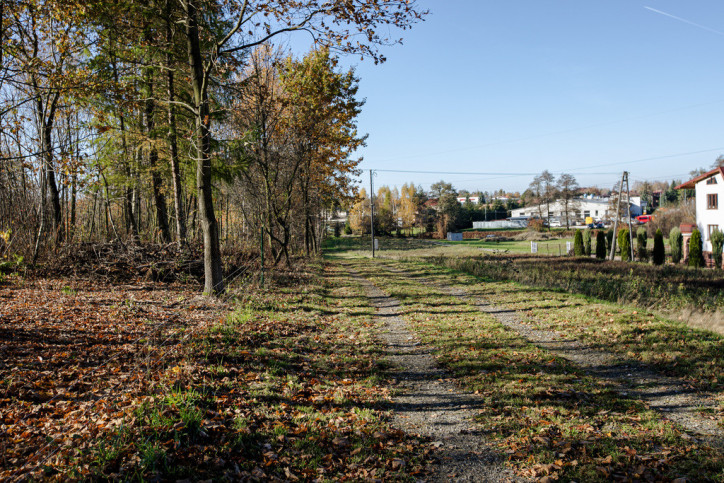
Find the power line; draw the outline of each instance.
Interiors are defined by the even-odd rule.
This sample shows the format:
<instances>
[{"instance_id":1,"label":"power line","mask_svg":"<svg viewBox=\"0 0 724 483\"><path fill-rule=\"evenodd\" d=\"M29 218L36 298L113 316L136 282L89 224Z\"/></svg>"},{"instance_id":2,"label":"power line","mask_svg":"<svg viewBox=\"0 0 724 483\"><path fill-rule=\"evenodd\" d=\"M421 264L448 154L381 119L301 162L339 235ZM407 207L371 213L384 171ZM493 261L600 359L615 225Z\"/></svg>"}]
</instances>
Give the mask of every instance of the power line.
<instances>
[{"instance_id":1,"label":"power line","mask_svg":"<svg viewBox=\"0 0 724 483\"><path fill-rule=\"evenodd\" d=\"M379 172L396 173L419 174L453 175L493 176L507 177L526 176L536 176L541 173L515 172L459 172L437 171L409 170L373 169L370 171ZM607 175L618 174L618 172L608 172L606 173L581 173L579 174L594 175ZM565 172L555 172L552 174L562 174Z\"/></svg>"},{"instance_id":2,"label":"power line","mask_svg":"<svg viewBox=\"0 0 724 483\"><path fill-rule=\"evenodd\" d=\"M713 152L719 151L720 152L724 151L724 147L717 147L717 148L664 155L644 158L633 160L599 164L586 167L580 167L573 171L556 171L551 174L561 174L565 173L583 175L618 175L618 172L585 172L580 170L623 165L666 159ZM425 174L448 175L480 176L518 177L519 176L535 176L541 173L523 172L465 172L443 171L411 170L377 169L372 168L372 171L388 173Z\"/></svg>"},{"instance_id":3,"label":"power line","mask_svg":"<svg viewBox=\"0 0 724 483\"><path fill-rule=\"evenodd\" d=\"M390 161L403 159L420 158L424 156L432 156L467 151L489 147L527 141L552 136L574 132L632 121L640 120L654 117L665 114L723 103L724 99L717 100L677 107L648 114L644 114L639 116L635 116L570 128L511 139L492 142L473 146L461 147L419 154L410 154L390 157L380 159L386 161Z\"/></svg>"}]
</instances>

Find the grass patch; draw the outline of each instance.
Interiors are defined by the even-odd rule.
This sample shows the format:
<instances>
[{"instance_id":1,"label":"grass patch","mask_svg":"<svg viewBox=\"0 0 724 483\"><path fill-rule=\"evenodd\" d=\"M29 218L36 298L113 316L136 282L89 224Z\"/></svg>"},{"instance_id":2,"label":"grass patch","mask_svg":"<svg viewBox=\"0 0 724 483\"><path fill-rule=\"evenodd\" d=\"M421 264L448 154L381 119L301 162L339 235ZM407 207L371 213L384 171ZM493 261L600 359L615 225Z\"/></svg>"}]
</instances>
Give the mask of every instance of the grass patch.
<instances>
[{"instance_id":1,"label":"grass patch","mask_svg":"<svg viewBox=\"0 0 724 483\"><path fill-rule=\"evenodd\" d=\"M122 428L96 441L92 474L101 479L121 475L121 479L231 479L330 481L376 479L410 481L423 474L429 449L425 442L392 427L384 404L389 396L380 370L371 309L361 287L351 284L337 266L314 266L280 277L271 276L266 289L245 290L239 297L237 310L188 344L184 363L168 370L155 396L148 396L131 417L124 418ZM391 463L402 459L405 465Z\"/></svg>"},{"instance_id":2,"label":"grass patch","mask_svg":"<svg viewBox=\"0 0 724 483\"><path fill-rule=\"evenodd\" d=\"M679 429L637 400L622 397L601 381L586 375L573 364L527 342L476 308L435 288L435 282L460 285L467 289L486 290L496 294L500 285L479 282L468 275L423 263L408 263L385 260L371 265L369 261L356 262L356 269L400 302L403 315L427 343L435 347L437 360L452 372L458 384L482 396L481 410L477 418L485 434L494 441L520 475L535 478L548 477L579 481L605 481L613 479L644 480L669 480L684 477L694 480L716 481L724 477L724 462L720 453L692 442L681 434ZM403 268L410 273L408 277L384 270L385 266ZM432 280L432 284L422 284L423 280Z\"/></svg>"}]
</instances>

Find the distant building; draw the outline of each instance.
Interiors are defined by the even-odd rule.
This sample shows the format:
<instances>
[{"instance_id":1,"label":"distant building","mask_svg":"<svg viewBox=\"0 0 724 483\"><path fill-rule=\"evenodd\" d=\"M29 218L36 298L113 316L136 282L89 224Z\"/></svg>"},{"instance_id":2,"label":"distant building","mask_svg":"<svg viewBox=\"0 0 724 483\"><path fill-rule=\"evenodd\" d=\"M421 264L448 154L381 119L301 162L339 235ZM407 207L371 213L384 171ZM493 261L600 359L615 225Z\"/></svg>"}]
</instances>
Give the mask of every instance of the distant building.
<instances>
[{"instance_id":1,"label":"distant building","mask_svg":"<svg viewBox=\"0 0 724 483\"><path fill-rule=\"evenodd\" d=\"M570 222L583 222L587 217L591 217L597 220L607 220L613 217L610 211L609 198L604 198L586 197L584 198L576 198L569 201L568 210L568 214ZM528 206L512 210L511 217L515 218L522 217L527 217L556 218L565 224L566 213L564 200L556 200L548 205L544 204L532 206Z\"/></svg>"},{"instance_id":2,"label":"distant building","mask_svg":"<svg viewBox=\"0 0 724 483\"><path fill-rule=\"evenodd\" d=\"M468 197L458 197L457 200L459 203L463 204L467 202L470 202L474 204L479 204L480 202L480 197L476 196L472 196Z\"/></svg>"},{"instance_id":3,"label":"distant building","mask_svg":"<svg viewBox=\"0 0 724 483\"><path fill-rule=\"evenodd\" d=\"M718 167L676 187L676 189L694 189L696 194L696 199L695 203L696 211L696 224L702 236L703 246L703 252L712 252L711 233L715 230L724 230L724 210L719 210L718 201L721 194L724 201L724 167ZM685 258L688 254L688 240L691 230L689 230L689 236L685 242ZM687 235L682 228L682 234Z\"/></svg>"}]
</instances>

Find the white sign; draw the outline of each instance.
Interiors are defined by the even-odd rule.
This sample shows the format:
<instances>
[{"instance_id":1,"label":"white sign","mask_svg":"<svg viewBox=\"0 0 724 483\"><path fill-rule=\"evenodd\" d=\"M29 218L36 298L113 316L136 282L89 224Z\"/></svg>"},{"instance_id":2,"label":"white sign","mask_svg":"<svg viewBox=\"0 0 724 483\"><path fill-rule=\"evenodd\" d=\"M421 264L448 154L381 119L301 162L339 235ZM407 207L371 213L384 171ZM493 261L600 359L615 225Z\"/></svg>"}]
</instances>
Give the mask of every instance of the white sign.
<instances>
[{"instance_id":1,"label":"white sign","mask_svg":"<svg viewBox=\"0 0 724 483\"><path fill-rule=\"evenodd\" d=\"M566 244L566 250L568 254L573 248L572 244L574 243L570 241L567 241Z\"/></svg>"},{"instance_id":2,"label":"white sign","mask_svg":"<svg viewBox=\"0 0 724 483\"><path fill-rule=\"evenodd\" d=\"M538 243L531 241L531 253L537 253L538 251Z\"/></svg>"}]
</instances>

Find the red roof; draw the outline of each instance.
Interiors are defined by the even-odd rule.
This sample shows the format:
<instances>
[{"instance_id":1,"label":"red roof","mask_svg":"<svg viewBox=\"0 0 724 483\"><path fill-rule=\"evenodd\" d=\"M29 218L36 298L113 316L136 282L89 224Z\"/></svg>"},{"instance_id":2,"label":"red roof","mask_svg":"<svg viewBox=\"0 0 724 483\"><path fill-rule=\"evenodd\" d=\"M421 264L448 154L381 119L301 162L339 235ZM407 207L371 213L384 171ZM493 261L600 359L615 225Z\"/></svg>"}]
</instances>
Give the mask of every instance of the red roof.
<instances>
[{"instance_id":1,"label":"red roof","mask_svg":"<svg viewBox=\"0 0 724 483\"><path fill-rule=\"evenodd\" d=\"M696 184L701 181L711 177L720 172L724 178L724 167L718 167L708 172L694 178L680 185L675 187L675 189L694 189Z\"/></svg>"}]
</instances>

